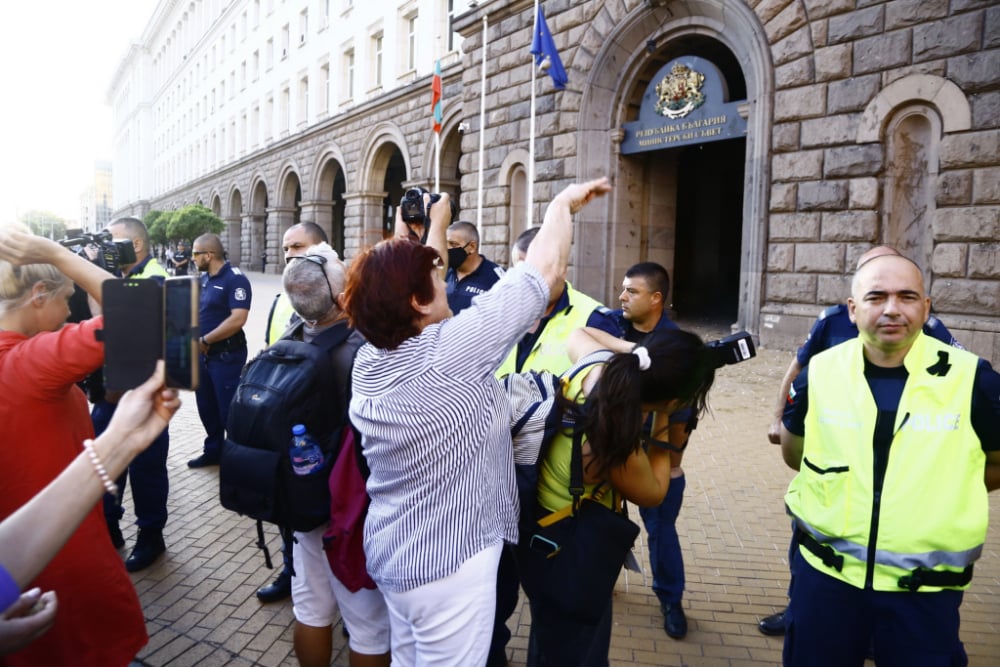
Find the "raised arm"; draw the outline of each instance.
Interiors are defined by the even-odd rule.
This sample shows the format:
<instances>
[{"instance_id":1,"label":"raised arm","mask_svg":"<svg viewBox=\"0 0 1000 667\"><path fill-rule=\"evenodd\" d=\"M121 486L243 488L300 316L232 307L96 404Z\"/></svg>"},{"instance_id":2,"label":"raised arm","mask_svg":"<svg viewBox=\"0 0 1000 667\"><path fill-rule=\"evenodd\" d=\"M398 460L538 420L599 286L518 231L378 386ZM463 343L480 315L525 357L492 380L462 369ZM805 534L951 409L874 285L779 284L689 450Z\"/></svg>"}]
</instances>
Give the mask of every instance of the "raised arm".
<instances>
[{"instance_id":1,"label":"raised arm","mask_svg":"<svg viewBox=\"0 0 1000 667\"><path fill-rule=\"evenodd\" d=\"M541 228L529 247L524 260L539 269L549 287L550 293L561 287L565 278L572 238L572 216L580 210L594 198L610 192L611 187L607 178L603 177L588 182L570 185L558 194L548 205Z\"/></svg>"},{"instance_id":2,"label":"raised arm","mask_svg":"<svg viewBox=\"0 0 1000 667\"><path fill-rule=\"evenodd\" d=\"M51 264L82 288L99 303L101 299L101 286L104 281L113 278L111 274L82 257L48 239L13 229L0 226L0 258L17 265L34 264Z\"/></svg>"}]
</instances>

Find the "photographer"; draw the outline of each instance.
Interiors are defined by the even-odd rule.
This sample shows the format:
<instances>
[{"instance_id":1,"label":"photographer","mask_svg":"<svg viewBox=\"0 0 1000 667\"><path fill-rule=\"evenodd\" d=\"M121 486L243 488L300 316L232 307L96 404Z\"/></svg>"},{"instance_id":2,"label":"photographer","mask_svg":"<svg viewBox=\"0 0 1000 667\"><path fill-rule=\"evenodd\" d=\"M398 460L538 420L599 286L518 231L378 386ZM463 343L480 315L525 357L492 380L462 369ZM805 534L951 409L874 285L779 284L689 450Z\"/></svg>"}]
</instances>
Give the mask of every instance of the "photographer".
<instances>
[{"instance_id":1,"label":"photographer","mask_svg":"<svg viewBox=\"0 0 1000 667\"><path fill-rule=\"evenodd\" d=\"M410 230L397 212L397 239L382 241L353 261L346 289L346 310L353 325L369 340L358 352L352 377L351 420L363 435L363 451L372 473L367 482L371 503L365 526L365 548L369 573L383 592L390 611L393 659L401 664L480 665L486 662L488 647L481 639L491 633L495 606L497 565L502 543L517 541L517 506L507 397L494 375L509 348L544 312L551 291L562 283L572 239L572 215L594 198L611 190L606 178L566 187L547 207L544 223L524 262L454 318L448 306L445 287L446 229L452 216L448 194L430 207L426 247L409 239L412 232L422 237L424 228Z\"/></svg>"},{"instance_id":2,"label":"photographer","mask_svg":"<svg viewBox=\"0 0 1000 667\"><path fill-rule=\"evenodd\" d=\"M54 242L32 235L23 227L0 227L0 390L5 398L0 404L0 442L30 442L30 446L0 448L0 517L4 519L30 500L80 454L80 443L94 436L85 398L76 383L103 365L104 348L94 335L103 325L102 317L64 326L74 281L100 302L102 284L111 274ZM144 619L134 587L117 552L112 548L101 512L95 506L63 548L33 582L42 589L59 591L62 608L47 636L5 660L7 665L127 664L147 641Z\"/></svg>"}]
</instances>

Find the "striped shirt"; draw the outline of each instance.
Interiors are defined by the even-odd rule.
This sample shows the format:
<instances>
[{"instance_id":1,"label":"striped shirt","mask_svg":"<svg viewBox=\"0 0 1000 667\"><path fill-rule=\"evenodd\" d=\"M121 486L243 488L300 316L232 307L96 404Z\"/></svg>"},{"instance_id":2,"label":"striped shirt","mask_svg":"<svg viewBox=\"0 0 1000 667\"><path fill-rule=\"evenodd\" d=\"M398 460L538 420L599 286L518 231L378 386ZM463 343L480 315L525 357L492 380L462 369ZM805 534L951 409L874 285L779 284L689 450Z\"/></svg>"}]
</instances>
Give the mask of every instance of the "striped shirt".
<instances>
[{"instance_id":1,"label":"striped shirt","mask_svg":"<svg viewBox=\"0 0 1000 667\"><path fill-rule=\"evenodd\" d=\"M363 451L371 471L366 487L371 498L364 538L368 570L381 589L396 592L406 591L453 574L469 557L502 540L517 542L518 505L510 433L510 404L494 373L523 332L545 312L549 290L536 268L523 262L457 316L431 325L390 352L365 343L355 359L350 419L362 434Z\"/></svg>"}]
</instances>

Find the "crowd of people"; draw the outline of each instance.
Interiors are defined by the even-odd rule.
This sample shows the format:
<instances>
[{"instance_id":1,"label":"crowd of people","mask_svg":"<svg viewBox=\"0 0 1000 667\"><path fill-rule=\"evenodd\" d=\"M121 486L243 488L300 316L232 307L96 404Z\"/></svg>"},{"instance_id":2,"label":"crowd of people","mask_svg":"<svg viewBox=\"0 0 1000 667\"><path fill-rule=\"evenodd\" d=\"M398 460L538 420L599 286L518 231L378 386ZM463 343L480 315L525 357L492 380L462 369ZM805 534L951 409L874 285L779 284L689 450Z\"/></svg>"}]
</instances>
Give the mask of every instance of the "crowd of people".
<instances>
[{"instance_id":1,"label":"crowd of people","mask_svg":"<svg viewBox=\"0 0 1000 667\"><path fill-rule=\"evenodd\" d=\"M283 290L272 305L265 342L294 341L314 345L335 335L323 403L343 445L334 456L363 471L363 551L348 562L332 562L332 522L307 531L281 525L284 564L276 580L258 591L261 602L293 598L295 656L305 666L330 664L335 617L344 620L352 667L396 665L507 665L508 622L523 586L532 615L527 665L607 666L613 615L610 593L587 620L555 608L545 580L523 585L537 555L522 526L576 511L583 496L619 513L625 500L637 506L649 538L650 566L667 636L685 638L684 569L676 523L686 488L682 457L707 402L718 362L702 340L669 320L669 275L659 263L641 262L624 272L619 310L612 311L565 281L576 213L612 188L605 178L568 186L548 204L542 224L515 239L507 272L480 255L476 225L453 220L447 193L417 224L397 214L395 236L364 250L345 265L316 224L300 223L285 231ZM920 268L890 248L878 247L861 257L846 305L826 311L784 377L769 436L796 474L784 499L792 521L790 606L760 623L765 634L785 634L785 665L860 665L870 653L880 665L965 665L958 633L959 607L986 538L986 493L1000 486L1000 374L963 348L931 314ZM162 363L147 383L123 395L106 392L89 404L77 384L101 368L105 351L99 339L101 284L112 275L68 250L17 227L0 227L0 385L11 398L0 405L0 432L6 445L31 432L36 446L0 450L0 630L0 664L127 664L147 641L142 612L127 572L151 567L165 551L167 424L179 405L176 391L164 389ZM199 415L206 434L202 453L187 464L194 469L218 465L227 437L227 419L248 354L244 329L252 298L249 279L227 261L220 237L205 233L181 259L201 271ZM562 423L540 455L527 519L518 496L510 396L501 381L508 374L563 374L555 404ZM141 222L126 218L110 225L114 237L132 240L137 262L120 268L125 278L163 279ZM122 561L121 490L130 479L139 532L134 550ZM74 284L90 295L93 316L65 326ZM46 526L12 550L33 523ZM52 510L72 494L74 512ZM580 488L572 468L582 458Z\"/></svg>"}]
</instances>

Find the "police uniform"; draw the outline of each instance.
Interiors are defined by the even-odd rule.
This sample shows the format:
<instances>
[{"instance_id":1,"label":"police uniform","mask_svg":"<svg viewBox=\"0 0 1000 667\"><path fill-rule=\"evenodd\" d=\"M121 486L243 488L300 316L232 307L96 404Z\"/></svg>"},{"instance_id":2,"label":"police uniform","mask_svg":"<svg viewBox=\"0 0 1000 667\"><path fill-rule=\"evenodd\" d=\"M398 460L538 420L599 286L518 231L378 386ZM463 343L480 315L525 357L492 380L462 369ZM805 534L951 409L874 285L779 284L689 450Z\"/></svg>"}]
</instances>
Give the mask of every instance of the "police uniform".
<instances>
[{"instance_id":1,"label":"police uniform","mask_svg":"<svg viewBox=\"0 0 1000 667\"><path fill-rule=\"evenodd\" d=\"M213 341L207 353L200 356L200 380L196 395L199 416L206 431L204 446L204 455L209 461L217 462L221 452L229 407L238 384L241 372L247 358L247 347L245 335L242 330L222 341ZM211 332L228 317L234 309L251 309L251 283L240 270L226 262L214 277L207 272L202 274L199 313L199 324L202 335Z\"/></svg>"},{"instance_id":2,"label":"police uniform","mask_svg":"<svg viewBox=\"0 0 1000 667\"><path fill-rule=\"evenodd\" d=\"M140 529L163 530L167 519L167 500L169 483L166 464L169 446L169 434L167 426L153 441L149 447L136 456L116 482L119 489L123 489L127 479L131 477L131 492L137 519L136 524ZM168 274L157 261L150 256L132 268L126 278L155 280L162 285ZM102 392L101 397L94 401L91 416L96 436L105 431L118 405L104 400ZM116 524L123 517L122 494L115 496L106 493L103 498L103 507L105 518L110 524Z\"/></svg>"},{"instance_id":3,"label":"police uniform","mask_svg":"<svg viewBox=\"0 0 1000 667\"><path fill-rule=\"evenodd\" d=\"M786 665L861 665L871 643L878 664L959 665L967 662L959 636L959 606L984 542L988 520L987 491L983 482L985 452L1000 449L1000 376L983 360L920 333L899 368L882 368L865 361L862 342L858 337L817 355L795 380L783 421L789 432L804 437L802 465L784 498L796 530L795 575L788 612L784 657Z\"/></svg>"},{"instance_id":4,"label":"police uniform","mask_svg":"<svg viewBox=\"0 0 1000 667\"><path fill-rule=\"evenodd\" d=\"M459 278L455 269L451 267L447 270L446 279L447 299L453 315L457 315L461 311L470 306L474 297L489 290L504 274L504 270L500 266L483 257L481 262L477 268L463 278Z\"/></svg>"}]
</instances>

